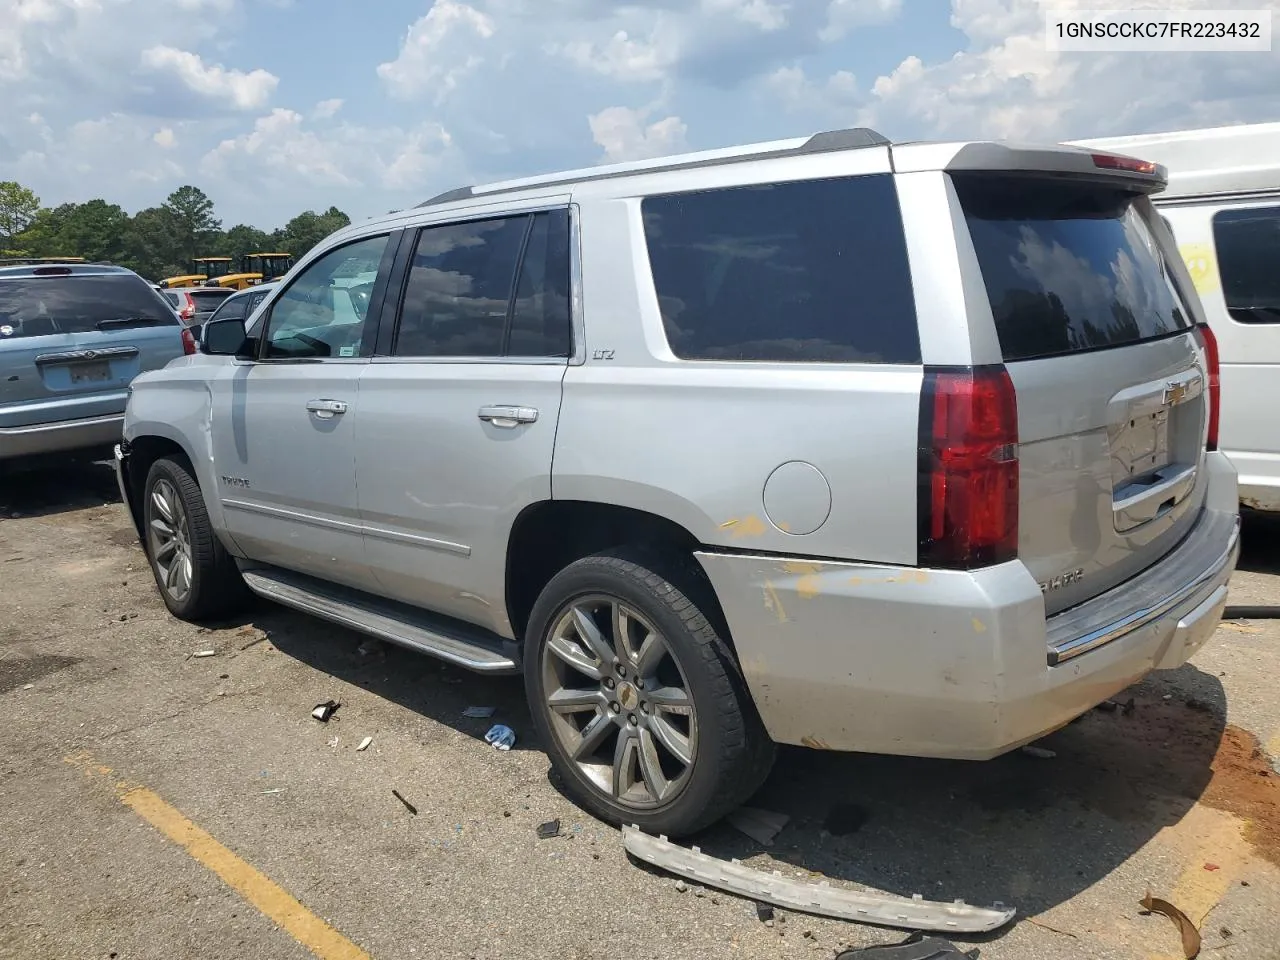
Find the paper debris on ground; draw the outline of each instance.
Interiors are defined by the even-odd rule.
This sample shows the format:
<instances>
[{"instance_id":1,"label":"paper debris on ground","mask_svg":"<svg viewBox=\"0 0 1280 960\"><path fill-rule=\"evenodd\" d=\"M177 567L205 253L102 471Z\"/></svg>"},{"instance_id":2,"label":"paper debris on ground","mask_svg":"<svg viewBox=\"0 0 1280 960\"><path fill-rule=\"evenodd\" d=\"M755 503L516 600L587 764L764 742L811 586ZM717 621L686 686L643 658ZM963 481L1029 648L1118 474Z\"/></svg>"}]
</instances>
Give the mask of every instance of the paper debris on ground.
<instances>
[{"instance_id":1,"label":"paper debris on ground","mask_svg":"<svg viewBox=\"0 0 1280 960\"><path fill-rule=\"evenodd\" d=\"M206 658L216 656L216 650L209 649L198 651L191 655L195 658Z\"/></svg>"},{"instance_id":2,"label":"paper debris on ground","mask_svg":"<svg viewBox=\"0 0 1280 960\"><path fill-rule=\"evenodd\" d=\"M789 816L764 809L749 807L739 807L726 818L733 827L762 845L770 845L789 821Z\"/></svg>"},{"instance_id":3,"label":"paper debris on ground","mask_svg":"<svg viewBox=\"0 0 1280 960\"><path fill-rule=\"evenodd\" d=\"M312 717L321 722L327 722L341 705L340 703L332 700L328 700L315 706L311 713Z\"/></svg>"},{"instance_id":4,"label":"paper debris on ground","mask_svg":"<svg viewBox=\"0 0 1280 960\"><path fill-rule=\"evenodd\" d=\"M688 880L734 893L745 898L803 912L858 922L914 930L932 930L959 933L980 933L995 930L1011 921L1017 911L998 903L989 908L970 905L960 900L949 903L927 901L919 894L910 897L833 887L826 881L815 883L785 878L779 871L768 873L748 867L737 860L725 861L706 855L697 847L688 850L665 839L644 834L636 825L626 825L622 831L624 847L630 854Z\"/></svg>"},{"instance_id":5,"label":"paper debris on ground","mask_svg":"<svg viewBox=\"0 0 1280 960\"><path fill-rule=\"evenodd\" d=\"M373 740L372 736L365 736L356 748L357 751L364 751L372 744Z\"/></svg>"}]
</instances>

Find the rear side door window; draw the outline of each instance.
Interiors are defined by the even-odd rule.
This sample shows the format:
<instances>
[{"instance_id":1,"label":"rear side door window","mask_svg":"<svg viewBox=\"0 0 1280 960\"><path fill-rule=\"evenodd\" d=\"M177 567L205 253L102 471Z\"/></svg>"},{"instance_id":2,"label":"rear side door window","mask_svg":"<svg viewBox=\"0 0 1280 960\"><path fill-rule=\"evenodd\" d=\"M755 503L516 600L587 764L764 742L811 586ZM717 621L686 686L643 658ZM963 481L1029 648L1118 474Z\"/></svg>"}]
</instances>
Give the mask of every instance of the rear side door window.
<instances>
[{"instance_id":1,"label":"rear side door window","mask_svg":"<svg viewBox=\"0 0 1280 960\"><path fill-rule=\"evenodd\" d=\"M529 357L566 358L570 351L569 211L557 210L426 228L419 232L411 263L392 354L403 357Z\"/></svg>"},{"instance_id":2,"label":"rear side door window","mask_svg":"<svg viewBox=\"0 0 1280 960\"><path fill-rule=\"evenodd\" d=\"M1280 205L1258 208L1223 210L1213 216L1213 232L1223 293L1229 313L1236 322L1251 324L1280 324Z\"/></svg>"},{"instance_id":3,"label":"rear side door window","mask_svg":"<svg viewBox=\"0 0 1280 960\"><path fill-rule=\"evenodd\" d=\"M909 266L898 200L892 176L887 174L742 187L649 197L641 202L650 266L668 342L676 357L689 360L917 364L921 355Z\"/></svg>"},{"instance_id":4,"label":"rear side door window","mask_svg":"<svg viewBox=\"0 0 1280 960\"><path fill-rule=\"evenodd\" d=\"M350 358L368 355L374 341L369 309L373 290L390 239L387 234L353 242L329 251L310 264L274 302L267 317L262 354L266 359L313 359Z\"/></svg>"}]
</instances>

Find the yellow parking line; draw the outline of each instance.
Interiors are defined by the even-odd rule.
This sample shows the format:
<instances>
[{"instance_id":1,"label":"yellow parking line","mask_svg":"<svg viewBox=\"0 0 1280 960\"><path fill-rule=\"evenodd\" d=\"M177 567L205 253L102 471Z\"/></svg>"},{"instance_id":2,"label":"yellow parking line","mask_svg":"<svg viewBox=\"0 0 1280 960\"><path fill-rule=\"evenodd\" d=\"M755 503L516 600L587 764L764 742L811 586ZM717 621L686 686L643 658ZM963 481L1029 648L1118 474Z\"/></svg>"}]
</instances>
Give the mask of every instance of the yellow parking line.
<instances>
[{"instance_id":1,"label":"yellow parking line","mask_svg":"<svg viewBox=\"0 0 1280 960\"><path fill-rule=\"evenodd\" d=\"M1166 899L1184 912L1198 928L1218 905L1250 859L1252 850L1244 837L1243 822L1235 815L1211 809L1198 804L1191 808L1179 822L1161 831L1166 839L1185 851L1185 867L1168 896L1154 890L1155 895ZM1160 952L1148 954L1148 960L1179 960L1178 954ZM1212 864L1216 869L1206 869L1206 864Z\"/></svg>"},{"instance_id":2,"label":"yellow parking line","mask_svg":"<svg viewBox=\"0 0 1280 960\"><path fill-rule=\"evenodd\" d=\"M121 801L172 841L178 844L195 860L216 874L230 887L314 954L320 960L371 960L369 955L308 909L288 892L222 844L147 787L117 783ZM94 764L86 754L66 758L68 762L82 766L87 774L109 775L111 769Z\"/></svg>"}]
</instances>

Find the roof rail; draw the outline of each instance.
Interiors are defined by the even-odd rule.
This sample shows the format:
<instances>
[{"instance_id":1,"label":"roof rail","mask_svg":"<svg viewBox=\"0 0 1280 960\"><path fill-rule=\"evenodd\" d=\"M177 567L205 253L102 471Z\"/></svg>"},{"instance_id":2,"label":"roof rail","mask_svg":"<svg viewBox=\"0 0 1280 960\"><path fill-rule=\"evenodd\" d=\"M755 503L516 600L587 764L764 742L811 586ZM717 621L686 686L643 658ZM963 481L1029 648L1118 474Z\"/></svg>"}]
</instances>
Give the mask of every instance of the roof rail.
<instances>
[{"instance_id":1,"label":"roof rail","mask_svg":"<svg viewBox=\"0 0 1280 960\"><path fill-rule=\"evenodd\" d=\"M739 148L740 152L713 151L673 156L659 159L600 166L571 173L556 173L497 184L489 187L468 185L448 190L418 204L417 209L481 196L498 195L518 190L610 179L643 174L728 164L761 159L771 159L892 145L888 138L870 128L848 128L817 133L797 144L795 140L785 140Z\"/></svg>"}]
</instances>

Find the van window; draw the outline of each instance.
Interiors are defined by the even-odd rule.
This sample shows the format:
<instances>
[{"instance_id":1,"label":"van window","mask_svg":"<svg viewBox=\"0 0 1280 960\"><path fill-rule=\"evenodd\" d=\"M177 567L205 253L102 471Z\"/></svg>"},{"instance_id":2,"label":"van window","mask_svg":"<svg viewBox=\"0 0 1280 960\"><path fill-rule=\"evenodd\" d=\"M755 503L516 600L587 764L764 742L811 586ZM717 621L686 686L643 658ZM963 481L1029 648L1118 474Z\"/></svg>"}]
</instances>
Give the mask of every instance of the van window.
<instances>
[{"instance_id":1,"label":"van window","mask_svg":"<svg viewBox=\"0 0 1280 960\"><path fill-rule=\"evenodd\" d=\"M1165 256L1130 191L1096 184L994 174L952 175L987 289L1005 361L1016 361L1121 346L1180 332L1192 324L1167 272Z\"/></svg>"},{"instance_id":2,"label":"van window","mask_svg":"<svg viewBox=\"0 0 1280 960\"><path fill-rule=\"evenodd\" d=\"M1213 217L1213 229L1220 277L1227 308L1233 319L1242 323L1280 323L1280 206L1257 208L1222 210Z\"/></svg>"},{"instance_id":3,"label":"van window","mask_svg":"<svg viewBox=\"0 0 1280 960\"><path fill-rule=\"evenodd\" d=\"M722 189L645 198L642 207L651 270L668 342L676 357L692 360L919 364L921 355L903 227L893 176L886 174Z\"/></svg>"}]
</instances>

